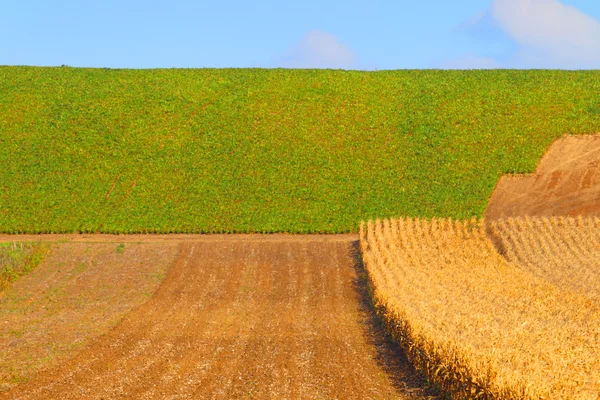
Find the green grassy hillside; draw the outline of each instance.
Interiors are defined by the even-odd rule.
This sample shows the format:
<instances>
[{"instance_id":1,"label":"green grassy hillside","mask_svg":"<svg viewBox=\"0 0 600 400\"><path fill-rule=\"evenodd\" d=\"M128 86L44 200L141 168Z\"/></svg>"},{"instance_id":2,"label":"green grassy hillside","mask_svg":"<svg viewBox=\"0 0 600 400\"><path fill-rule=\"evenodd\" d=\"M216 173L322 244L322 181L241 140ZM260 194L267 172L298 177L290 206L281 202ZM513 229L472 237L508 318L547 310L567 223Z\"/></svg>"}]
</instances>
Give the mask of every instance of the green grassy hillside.
<instances>
[{"instance_id":1,"label":"green grassy hillside","mask_svg":"<svg viewBox=\"0 0 600 400\"><path fill-rule=\"evenodd\" d=\"M0 232L274 232L355 232L361 219L396 216L447 216L459 218L481 216L498 176L504 172L531 172L550 142L564 134L600 133L600 71L387 71L375 72L304 70L216 69L128 70L16 67L0 67Z\"/></svg>"}]
</instances>

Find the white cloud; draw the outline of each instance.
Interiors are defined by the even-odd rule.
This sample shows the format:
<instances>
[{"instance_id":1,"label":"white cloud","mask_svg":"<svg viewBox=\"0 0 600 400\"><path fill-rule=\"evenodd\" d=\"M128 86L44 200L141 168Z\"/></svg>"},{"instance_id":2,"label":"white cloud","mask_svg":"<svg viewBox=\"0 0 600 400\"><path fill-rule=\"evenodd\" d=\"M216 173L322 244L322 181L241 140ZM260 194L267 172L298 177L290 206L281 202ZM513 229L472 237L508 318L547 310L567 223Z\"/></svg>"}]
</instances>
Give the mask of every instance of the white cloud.
<instances>
[{"instance_id":1,"label":"white cloud","mask_svg":"<svg viewBox=\"0 0 600 400\"><path fill-rule=\"evenodd\" d=\"M575 7L563 4L560 0L494 0L491 7L491 15L501 28L514 40L521 46L518 56L518 63L535 67L552 68L600 68L600 22L585 14Z\"/></svg>"},{"instance_id":2,"label":"white cloud","mask_svg":"<svg viewBox=\"0 0 600 400\"><path fill-rule=\"evenodd\" d=\"M279 66L289 68L320 68L343 69L352 69L357 67L357 59L353 50L343 44L334 36L322 31L314 30L308 33L300 42L293 46L285 56L278 62Z\"/></svg>"},{"instance_id":3,"label":"white cloud","mask_svg":"<svg viewBox=\"0 0 600 400\"><path fill-rule=\"evenodd\" d=\"M499 63L493 58L489 57L483 57L471 54L470 54L457 58L444 61L441 66L442 69L495 69L501 67Z\"/></svg>"}]
</instances>

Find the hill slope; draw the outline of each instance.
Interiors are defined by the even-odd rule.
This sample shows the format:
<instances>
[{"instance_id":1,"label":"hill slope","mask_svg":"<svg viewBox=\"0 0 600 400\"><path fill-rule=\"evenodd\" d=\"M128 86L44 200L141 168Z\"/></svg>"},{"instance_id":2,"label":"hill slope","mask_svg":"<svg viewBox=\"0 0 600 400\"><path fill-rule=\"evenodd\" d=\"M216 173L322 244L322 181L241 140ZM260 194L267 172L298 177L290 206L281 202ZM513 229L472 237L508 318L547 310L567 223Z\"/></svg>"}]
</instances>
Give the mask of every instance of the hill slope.
<instances>
[{"instance_id":1,"label":"hill slope","mask_svg":"<svg viewBox=\"0 0 600 400\"><path fill-rule=\"evenodd\" d=\"M179 70L125 70L23 67L0 67L0 232L262 232L357 232L359 220L397 215L466 217L481 216L499 174L506 172L531 172L551 141L566 133L594 133L600 131L600 71L392 71L370 72L313 70L203 69Z\"/></svg>"}]
</instances>

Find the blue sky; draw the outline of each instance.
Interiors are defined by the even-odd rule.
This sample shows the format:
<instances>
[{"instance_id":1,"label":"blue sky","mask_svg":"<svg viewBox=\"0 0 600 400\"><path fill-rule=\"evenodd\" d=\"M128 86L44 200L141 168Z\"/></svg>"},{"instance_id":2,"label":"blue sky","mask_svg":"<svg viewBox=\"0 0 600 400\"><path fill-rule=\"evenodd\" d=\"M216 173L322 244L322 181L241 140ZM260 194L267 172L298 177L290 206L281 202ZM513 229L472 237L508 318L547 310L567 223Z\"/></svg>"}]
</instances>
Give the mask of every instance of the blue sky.
<instances>
[{"instance_id":1,"label":"blue sky","mask_svg":"<svg viewBox=\"0 0 600 400\"><path fill-rule=\"evenodd\" d=\"M270 0L239 1L143 0L63 1L43 0L6 0L0 9L0 65L66 65L82 67L137 68L178 67L267 67L368 69L477 68L531 68L600 69L600 2L595 0L480 0L441 1L325 0L282 1Z\"/></svg>"}]
</instances>

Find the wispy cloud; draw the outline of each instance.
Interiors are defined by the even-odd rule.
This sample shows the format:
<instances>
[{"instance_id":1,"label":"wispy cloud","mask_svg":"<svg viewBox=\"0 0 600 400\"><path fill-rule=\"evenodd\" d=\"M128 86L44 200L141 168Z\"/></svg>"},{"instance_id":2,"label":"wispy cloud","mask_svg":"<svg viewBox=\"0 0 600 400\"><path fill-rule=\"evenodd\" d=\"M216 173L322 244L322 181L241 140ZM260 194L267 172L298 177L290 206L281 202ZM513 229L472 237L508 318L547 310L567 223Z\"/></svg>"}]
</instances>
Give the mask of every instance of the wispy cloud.
<instances>
[{"instance_id":1,"label":"wispy cloud","mask_svg":"<svg viewBox=\"0 0 600 400\"><path fill-rule=\"evenodd\" d=\"M589 16L573 6L567 5L558 0L495 0L491 7L491 15L501 28L514 40L522 46L519 55L526 63L546 64L567 68L600 68L600 22Z\"/></svg>"},{"instance_id":2,"label":"wispy cloud","mask_svg":"<svg viewBox=\"0 0 600 400\"><path fill-rule=\"evenodd\" d=\"M473 55L446 62L452 65L458 64L457 68L464 63L485 68L495 63L501 68L549 68L572 69L600 69L600 22L573 6L564 4L561 0L493 0L487 10L471 18L456 28L473 38L484 41L490 48L503 49L501 59L489 54L484 57Z\"/></svg>"},{"instance_id":3,"label":"wispy cloud","mask_svg":"<svg viewBox=\"0 0 600 400\"><path fill-rule=\"evenodd\" d=\"M507 36L506 34L493 17L489 9L470 18L457 26L454 32L460 32L465 33L469 36L476 39L486 41L498 41L505 40Z\"/></svg>"},{"instance_id":4,"label":"wispy cloud","mask_svg":"<svg viewBox=\"0 0 600 400\"><path fill-rule=\"evenodd\" d=\"M277 62L278 66L288 68L320 68L343 69L352 69L357 68L357 57L353 50L339 41L336 37L326 32L318 30L314 30L309 32L302 40L290 48L288 52Z\"/></svg>"}]
</instances>

